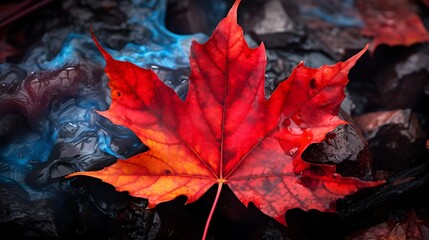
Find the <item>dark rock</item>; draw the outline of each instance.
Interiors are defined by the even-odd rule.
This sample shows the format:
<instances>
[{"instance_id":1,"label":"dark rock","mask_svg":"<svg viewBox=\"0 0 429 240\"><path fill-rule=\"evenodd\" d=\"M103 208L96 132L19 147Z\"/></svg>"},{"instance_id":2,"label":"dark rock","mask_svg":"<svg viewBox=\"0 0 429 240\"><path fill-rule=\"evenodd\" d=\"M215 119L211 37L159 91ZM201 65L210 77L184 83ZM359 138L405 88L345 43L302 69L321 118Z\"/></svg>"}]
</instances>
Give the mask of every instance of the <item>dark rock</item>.
<instances>
[{"instance_id":1,"label":"dark rock","mask_svg":"<svg viewBox=\"0 0 429 240\"><path fill-rule=\"evenodd\" d=\"M0 117L0 139L2 139L2 143L0 143L0 147L1 146L6 143L8 138L12 137L13 133L17 133L17 129L21 128L24 124L25 119L24 117L17 114L10 113L12 114L5 114Z\"/></svg>"},{"instance_id":2,"label":"dark rock","mask_svg":"<svg viewBox=\"0 0 429 240\"><path fill-rule=\"evenodd\" d=\"M401 209L427 207L427 203L429 199L426 193L429 186L429 163L427 161L419 165L404 169L399 172L392 175L388 178L386 184L380 187L371 189L367 189L351 196L348 196L337 202L337 207L341 221L347 225L349 229L346 231L356 231L356 229L363 229L387 220L388 216L392 213Z\"/></svg>"},{"instance_id":3,"label":"dark rock","mask_svg":"<svg viewBox=\"0 0 429 240\"><path fill-rule=\"evenodd\" d=\"M166 27L172 31L179 34L189 34L201 32L210 35L220 20L225 17L228 9L226 3L223 1L210 1L188 0L170 0L167 5L166 20Z\"/></svg>"},{"instance_id":4,"label":"dark rock","mask_svg":"<svg viewBox=\"0 0 429 240\"><path fill-rule=\"evenodd\" d=\"M425 136L421 128L417 117L412 113L410 109L404 110L396 110L370 113L354 117L357 124L362 130L369 143L369 145L375 161L375 168L378 170L387 170L397 172L412 165L416 160L416 156L424 150Z\"/></svg>"},{"instance_id":5,"label":"dark rock","mask_svg":"<svg viewBox=\"0 0 429 240\"><path fill-rule=\"evenodd\" d=\"M42 71L33 73L29 75L22 81L17 89L2 93L0 104L5 107L0 108L0 114L16 113L21 114L27 117L31 116L32 120L38 120L43 117L44 111L49 105L63 100L70 96L82 94L87 91L86 86L90 85L99 86L102 72L99 67L82 64L74 67L69 67L52 71ZM1 82L5 88L10 88L9 83Z\"/></svg>"},{"instance_id":6,"label":"dark rock","mask_svg":"<svg viewBox=\"0 0 429 240\"><path fill-rule=\"evenodd\" d=\"M306 24L309 28L312 35L321 42L328 53L332 53L338 60L345 59L351 56L351 54L364 48L369 40L361 36L359 28L352 27L346 28L339 27L323 22L314 22Z\"/></svg>"},{"instance_id":7,"label":"dark rock","mask_svg":"<svg viewBox=\"0 0 429 240\"><path fill-rule=\"evenodd\" d=\"M427 64L429 61L429 48L419 47L401 58L391 62L381 71L375 75L374 80L377 91L375 97L378 101L380 105L389 109L408 108L412 108L423 99L423 95L429 95L425 92L429 85L429 65Z\"/></svg>"},{"instance_id":8,"label":"dark rock","mask_svg":"<svg viewBox=\"0 0 429 240\"><path fill-rule=\"evenodd\" d=\"M302 25L295 23L287 14L280 0L270 0L259 6L255 6L259 3L254 3L254 9L258 9L255 15L244 15L244 29L251 34L253 38L259 42L264 42L265 46L269 48L285 48L289 46L299 46L305 39L305 32Z\"/></svg>"},{"instance_id":9,"label":"dark rock","mask_svg":"<svg viewBox=\"0 0 429 240\"><path fill-rule=\"evenodd\" d=\"M338 60L343 59L349 56L351 52L356 52L364 47L368 40L360 35L360 27L362 24L358 11L354 8L353 1L329 0L330 1L312 0L293 0L295 1L282 0L287 10L292 9L287 13L295 20L303 23L307 30L308 37L319 42L323 51L329 54Z\"/></svg>"},{"instance_id":10,"label":"dark rock","mask_svg":"<svg viewBox=\"0 0 429 240\"><path fill-rule=\"evenodd\" d=\"M11 57L7 58L7 62L12 63L17 63L22 61L22 59L25 55L26 50L34 46L35 40L39 39L46 32L56 28L61 25L67 24L67 17L62 10L61 1L56 1L46 0L38 1L31 0L26 2L20 1L14 2L15 6L13 6L11 2L9 12L6 6L3 8L3 5L9 5L8 2L2 1L2 16L8 16L8 12L14 16L9 16L6 20L1 22L1 32L6 34L5 41L10 44L15 48L19 50L19 54ZM6 24L10 19L15 19L7 24ZM3 9L6 14L3 15Z\"/></svg>"},{"instance_id":11,"label":"dark rock","mask_svg":"<svg viewBox=\"0 0 429 240\"><path fill-rule=\"evenodd\" d=\"M33 239L37 238L42 239L58 239L59 237L56 226L55 219L54 210L50 202L46 200L41 200L31 201L26 191L13 182L0 182L0 226L2 239L25 239L29 238Z\"/></svg>"},{"instance_id":12,"label":"dark rock","mask_svg":"<svg viewBox=\"0 0 429 240\"><path fill-rule=\"evenodd\" d=\"M351 176L360 178L366 180L372 180L374 171L372 167L373 163L371 153L368 144L362 135L358 127L353 123L338 126L335 130L327 134L325 140L320 143L310 145L302 154L303 159L309 162L322 163L335 163L337 166L337 171L344 176Z\"/></svg>"},{"instance_id":13,"label":"dark rock","mask_svg":"<svg viewBox=\"0 0 429 240\"><path fill-rule=\"evenodd\" d=\"M184 206L186 201L186 197L181 196L173 200L163 203L157 204L156 210L160 217L161 223L159 231L157 235L157 239L198 239L202 236L204 227L205 219L207 219L209 208L198 208L196 212L195 209L189 209L196 206L192 203L190 207ZM198 212L200 214L195 214Z\"/></svg>"},{"instance_id":14,"label":"dark rock","mask_svg":"<svg viewBox=\"0 0 429 240\"><path fill-rule=\"evenodd\" d=\"M213 232L225 232L225 238L226 237L231 234L226 234L228 232L233 232L232 238L237 239L243 237L243 239L262 239L277 236L281 236L287 239L288 237L288 232L284 226L261 212L252 202L246 207L235 195L228 187L224 187L220 198L218 204L217 208L216 223L213 224Z\"/></svg>"},{"instance_id":15,"label":"dark rock","mask_svg":"<svg viewBox=\"0 0 429 240\"><path fill-rule=\"evenodd\" d=\"M266 227L266 229L262 237L262 239L271 240L277 240L281 239L285 240L287 239L291 239L290 236L289 231L288 231L283 227L285 226L279 226L279 223L275 221L271 220L272 221L269 221Z\"/></svg>"},{"instance_id":16,"label":"dark rock","mask_svg":"<svg viewBox=\"0 0 429 240\"><path fill-rule=\"evenodd\" d=\"M294 24L287 14L280 0L270 0L265 2L263 6L263 11L259 10L259 12L262 16L253 20L252 29L255 34L259 35L275 33L286 32L293 32L294 28Z\"/></svg>"},{"instance_id":17,"label":"dark rock","mask_svg":"<svg viewBox=\"0 0 429 240\"><path fill-rule=\"evenodd\" d=\"M132 10L130 1L121 1L120 4L114 1L106 0L86 1L88 0L80 0L76 1L62 1L63 8L72 24L72 28L68 32L88 32L91 23L97 35L104 43L113 48L121 48L126 44L126 40L119 35L130 34L130 25L124 23L128 20L128 15ZM141 37L146 37L151 34L147 31L143 31ZM128 11L122 9L128 7Z\"/></svg>"},{"instance_id":18,"label":"dark rock","mask_svg":"<svg viewBox=\"0 0 429 240\"><path fill-rule=\"evenodd\" d=\"M335 54L323 46L317 38L309 37L309 33L296 15L299 15L296 6L292 3L279 0L271 0L269 1L255 1L243 2L242 6L244 14L240 15L242 24L244 31L249 33L246 39L251 47L258 46L262 41L266 47L267 58L266 79L265 85L266 95L270 96L280 82L286 80L294 68L302 61L309 67L317 68L323 65L335 64Z\"/></svg>"},{"instance_id":19,"label":"dark rock","mask_svg":"<svg viewBox=\"0 0 429 240\"><path fill-rule=\"evenodd\" d=\"M121 211L119 211L116 217L118 224L121 224L121 230L125 236L129 239L144 239L151 240L156 238L160 229L161 224L161 220L157 212L150 210L145 209L147 202L145 199L133 198L130 203L129 206Z\"/></svg>"},{"instance_id":20,"label":"dark rock","mask_svg":"<svg viewBox=\"0 0 429 240\"><path fill-rule=\"evenodd\" d=\"M0 95L9 94L16 92L17 92L23 80L26 78L27 74L25 70L20 68L13 65L5 64L1 64L0 67Z\"/></svg>"},{"instance_id":21,"label":"dark rock","mask_svg":"<svg viewBox=\"0 0 429 240\"><path fill-rule=\"evenodd\" d=\"M265 77L265 91L267 96L270 96L277 87L279 83L287 79L294 68L302 61L309 67L317 68L325 64L332 64L333 60L325 55L318 51L310 51L303 53L297 53L292 51L282 50L267 50L267 65Z\"/></svg>"},{"instance_id":22,"label":"dark rock","mask_svg":"<svg viewBox=\"0 0 429 240\"><path fill-rule=\"evenodd\" d=\"M280 236L283 237L277 239L288 239L288 232L286 227L264 214L251 203L246 207L243 203L239 201L235 195L227 185L224 185L218 203L211 222L208 234L208 238L233 239L275 239ZM217 186L212 186L200 199L193 203L184 206L186 198L181 196L172 201L159 204L156 208L162 220L161 227L158 234L158 239L197 239L201 238L204 227L217 190ZM183 229L189 229L184 232Z\"/></svg>"},{"instance_id":23,"label":"dark rock","mask_svg":"<svg viewBox=\"0 0 429 240\"><path fill-rule=\"evenodd\" d=\"M241 24L245 32L248 32L258 43L263 41L267 49L276 51L281 49L292 55L298 55L301 61L308 56L306 55L316 53L322 55L326 55L325 58L335 56L334 52L327 48L316 37L312 37L311 33L307 30L299 17L299 10L294 3L280 0L272 0L268 1L251 1L242 3L243 14L239 15ZM313 56L306 58L311 60ZM318 55L314 58L318 59Z\"/></svg>"},{"instance_id":24,"label":"dark rock","mask_svg":"<svg viewBox=\"0 0 429 240\"><path fill-rule=\"evenodd\" d=\"M41 31L47 31L38 43L28 50L24 59L20 64L0 64L0 183L17 182L29 193L19 197L24 203L14 208L13 198L2 192L0 199L5 201L1 207L12 214L23 215L19 221L5 215L1 222L1 228L8 227L12 230L1 236L19 237L21 233L29 235L36 231L35 236L59 236L63 238L80 238L155 239L160 225L160 218L152 211L146 210L145 200L132 199L124 193L118 193L111 187L96 181L96 183L80 178L70 180L63 178L68 174L77 170L100 169L115 162L117 158L129 157L147 149L131 131L113 124L94 111L107 109L110 100L106 77L102 69L104 62L89 35L89 24L93 22L93 28L109 46L120 48L132 39L136 43L166 50L156 56L145 55L152 50L145 48L139 52L138 46L129 44L127 49L121 50L123 55L153 69L182 97L186 94L188 69L183 66L189 62L180 53L186 54L190 37L179 37L169 32L160 24L164 13L160 7L164 2L155 1L151 3L144 1L133 5L129 0L118 3L114 1L83 1L62 1L64 9L58 11L71 20L70 24L64 26L54 25ZM56 220L52 234L47 232L51 226L47 223L44 227L45 216L39 216L37 212L21 214L19 207L26 211L28 199L37 199L31 203L39 205L38 201L45 202L53 202L53 207L46 205L46 209ZM169 58L164 54L171 54L173 48L176 56ZM160 66L150 65L157 62L153 59L161 59ZM13 187L6 185L5 191L15 191ZM36 207L40 214L48 214ZM141 18L127 21L132 16ZM84 31L85 35L77 34ZM167 65L166 60L173 65Z\"/></svg>"},{"instance_id":25,"label":"dark rock","mask_svg":"<svg viewBox=\"0 0 429 240\"><path fill-rule=\"evenodd\" d=\"M146 199L136 198L131 197L125 192L118 192L111 186L107 184L91 178L75 178L70 181L62 181L56 190L55 201L55 213L57 217L57 226L61 238L72 239L104 239L108 238L121 239L154 239L160 227L160 219L156 212L146 208L148 203Z\"/></svg>"},{"instance_id":26,"label":"dark rock","mask_svg":"<svg viewBox=\"0 0 429 240\"><path fill-rule=\"evenodd\" d=\"M319 211L314 210L306 211L299 209L293 209L288 211L286 215L286 219L288 223L288 230L290 233L291 239L344 239L344 230L342 224L339 222L338 215L330 213L323 213ZM327 229L336 229L331 231Z\"/></svg>"}]
</instances>

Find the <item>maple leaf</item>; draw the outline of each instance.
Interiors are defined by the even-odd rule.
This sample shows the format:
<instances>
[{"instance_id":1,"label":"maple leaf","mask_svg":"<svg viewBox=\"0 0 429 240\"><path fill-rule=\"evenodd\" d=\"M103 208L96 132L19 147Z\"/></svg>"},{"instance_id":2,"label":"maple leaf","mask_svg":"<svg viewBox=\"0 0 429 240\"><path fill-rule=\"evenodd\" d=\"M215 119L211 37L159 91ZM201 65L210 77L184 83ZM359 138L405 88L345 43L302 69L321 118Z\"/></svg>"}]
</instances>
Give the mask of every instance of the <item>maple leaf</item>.
<instances>
[{"instance_id":1,"label":"maple leaf","mask_svg":"<svg viewBox=\"0 0 429 240\"><path fill-rule=\"evenodd\" d=\"M114 60L93 37L107 64L105 70L110 80L112 102L109 110L99 113L117 124L130 128L151 150L116 163L99 171L73 173L68 177L80 175L95 177L113 185L119 191L128 191L130 195L149 199L149 207L154 207L159 203L171 200L180 195L187 195L187 204L196 201L213 185L218 184L217 194L204 231L204 239L223 185L227 184L246 207L251 201L264 213L285 224L285 212L290 208L317 209L324 211L332 211L337 198L356 191L361 188L377 185L381 182L363 182L354 178L342 177L335 172L335 166L311 164L302 161L301 154L309 144L323 141L327 132L346 122L337 117L340 105L345 96L344 89L348 81L347 73L366 49L346 61L316 69L305 67L301 62L287 80L282 83L267 101L264 94L264 80L266 57L263 44L254 49L250 49L244 39L242 29L237 23L237 8L240 1L237 0L226 17L219 24L210 39L204 44L193 42L190 55L191 74L189 78L189 92L183 102L174 91L161 81L153 71L141 68L131 63Z\"/></svg>"},{"instance_id":2,"label":"maple leaf","mask_svg":"<svg viewBox=\"0 0 429 240\"><path fill-rule=\"evenodd\" d=\"M417 216L414 210L411 210L407 215L405 219L401 220L392 220L384 222L368 229L357 233L347 238L349 240L379 239L400 240L412 240L416 239L423 240L428 240L429 238L428 231L429 227L429 223L428 219L422 219Z\"/></svg>"},{"instance_id":3,"label":"maple leaf","mask_svg":"<svg viewBox=\"0 0 429 240\"><path fill-rule=\"evenodd\" d=\"M397 0L393 1L387 0L361 0L357 2L357 6L361 14L366 26L361 31L361 35L374 37L373 42L370 48L370 52L373 53L377 46L381 44L386 44L390 46L395 46L399 45L410 46L414 44L429 41L429 35L420 18L414 10L415 7L410 0Z\"/></svg>"}]
</instances>

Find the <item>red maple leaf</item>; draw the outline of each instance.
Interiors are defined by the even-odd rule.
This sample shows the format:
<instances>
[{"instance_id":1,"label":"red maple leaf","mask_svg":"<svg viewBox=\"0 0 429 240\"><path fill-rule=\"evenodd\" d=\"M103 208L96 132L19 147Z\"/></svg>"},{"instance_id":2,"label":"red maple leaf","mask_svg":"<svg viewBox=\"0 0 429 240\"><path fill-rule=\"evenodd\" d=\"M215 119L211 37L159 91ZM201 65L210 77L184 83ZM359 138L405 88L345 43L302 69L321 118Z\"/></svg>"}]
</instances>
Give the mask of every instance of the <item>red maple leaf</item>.
<instances>
[{"instance_id":1,"label":"red maple leaf","mask_svg":"<svg viewBox=\"0 0 429 240\"><path fill-rule=\"evenodd\" d=\"M300 62L288 79L281 84L267 101L264 94L264 80L266 57L263 44L251 50L245 42L242 29L236 22L237 0L226 18L221 21L209 40L204 45L193 41L190 59L191 69L188 94L184 102L150 70L143 69L131 63L116 61L94 40L107 61L106 72L110 79L112 102L109 110L99 113L115 123L130 128L151 150L116 163L100 171L74 173L69 176L83 175L95 177L115 186L118 191L128 191L130 195L149 199L149 207L153 207L159 203L171 200L180 195L186 195L189 203L196 201L214 184L218 185L217 194L204 233L204 238L223 185L227 184L245 206L251 201L264 213L285 224L285 212L290 208L317 209L324 211L332 211L337 198L356 191L361 188L377 185L381 182L363 182L354 178L342 177L335 172L335 166L310 164L303 161L300 155L309 144L323 141L326 133L345 122L337 117L340 104L345 97L344 89L348 81L347 73L366 49L346 61L317 69L307 68Z\"/></svg>"},{"instance_id":2,"label":"red maple leaf","mask_svg":"<svg viewBox=\"0 0 429 240\"><path fill-rule=\"evenodd\" d=\"M397 0L393 1L389 0L360 0L356 3L361 14L366 26L362 29L361 34L367 36L374 37L373 42L370 48L371 54L379 44L386 44L390 46L398 46L396 45L410 46L414 44L429 41L429 35L420 18L414 10L416 6L409 0Z\"/></svg>"}]
</instances>

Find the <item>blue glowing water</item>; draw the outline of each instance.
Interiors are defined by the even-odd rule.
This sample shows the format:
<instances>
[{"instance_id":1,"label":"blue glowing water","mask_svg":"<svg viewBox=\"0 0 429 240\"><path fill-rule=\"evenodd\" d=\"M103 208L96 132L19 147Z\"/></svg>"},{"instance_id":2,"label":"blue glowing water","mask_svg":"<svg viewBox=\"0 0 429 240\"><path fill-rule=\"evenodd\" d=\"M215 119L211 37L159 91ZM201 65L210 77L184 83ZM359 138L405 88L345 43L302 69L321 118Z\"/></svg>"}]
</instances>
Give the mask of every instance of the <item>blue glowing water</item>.
<instances>
[{"instance_id":1,"label":"blue glowing water","mask_svg":"<svg viewBox=\"0 0 429 240\"><path fill-rule=\"evenodd\" d=\"M302 15L308 18L316 18L337 26L342 27L362 27L364 22L359 18L357 13L355 13L356 9L354 8L354 4L355 0L346 0L338 2L337 0L334 4L342 4L337 8L333 9L340 9L343 11L335 12L329 11L331 1L319 1L318 7L313 7L306 9L301 10Z\"/></svg>"},{"instance_id":2,"label":"blue glowing water","mask_svg":"<svg viewBox=\"0 0 429 240\"><path fill-rule=\"evenodd\" d=\"M100 66L104 66L104 60L96 48L91 38L87 35L75 33L69 33L66 38L59 53L50 60L43 57L46 50L36 48L31 52L23 63L16 66L28 73L17 91L5 93L0 90L0 114L7 104L19 104L24 110L18 113L25 117L29 130L22 130L19 136L0 136L0 181L18 181L25 187L25 175L33 170L34 164L68 161L81 170L86 170L96 165L93 161L110 156L118 158L124 158L123 153L128 153L142 145L132 132L125 128L114 126L97 114L95 110L104 110L108 108L110 102L106 76L93 77L100 72ZM130 62L143 67L155 66L166 70L164 74L173 74L178 69L189 68L189 48L193 38L202 43L206 38L204 34L186 35L178 35L166 30L164 23L166 8L166 0L159 1L133 0L133 4L138 7L130 9L128 24L136 25L148 31L151 36L143 46L131 42L125 45L123 49L115 50L106 48L116 59ZM179 81L175 86L176 90L184 88L177 86L187 84L183 81ZM124 148L121 144L122 139L127 139L129 147ZM63 146L67 146L73 150L61 151ZM88 162L76 162L76 159L86 159ZM35 119L34 115L40 116Z\"/></svg>"},{"instance_id":3,"label":"blue glowing water","mask_svg":"<svg viewBox=\"0 0 429 240\"><path fill-rule=\"evenodd\" d=\"M105 47L108 51L115 59L123 61L128 61L142 67L148 67L152 65L162 66L170 69L185 68L189 66L189 51L192 40L203 42L208 38L204 34L180 35L171 32L166 28L164 23L166 8L166 0L146 1L133 0L134 3L141 8L131 8L129 12L130 16L128 23L132 25L136 25L150 32L150 37L145 45L140 45L130 42L121 50L113 50ZM60 69L65 66L75 65L80 63L83 58L97 63L105 63L101 55L96 49L91 37L81 34L69 33L64 42L61 50L57 56L51 60L35 65L33 61L24 63L27 70L33 71L41 69L48 70Z\"/></svg>"}]
</instances>

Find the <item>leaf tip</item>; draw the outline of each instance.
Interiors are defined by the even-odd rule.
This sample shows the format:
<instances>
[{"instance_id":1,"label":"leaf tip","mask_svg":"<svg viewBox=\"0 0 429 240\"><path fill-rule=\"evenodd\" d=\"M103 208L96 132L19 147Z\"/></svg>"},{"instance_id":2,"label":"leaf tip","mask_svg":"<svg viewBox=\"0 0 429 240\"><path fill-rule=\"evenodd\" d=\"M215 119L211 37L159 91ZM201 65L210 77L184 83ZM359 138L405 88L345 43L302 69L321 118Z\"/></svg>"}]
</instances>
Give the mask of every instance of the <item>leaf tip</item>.
<instances>
[{"instance_id":1,"label":"leaf tip","mask_svg":"<svg viewBox=\"0 0 429 240\"><path fill-rule=\"evenodd\" d=\"M283 215L275 216L274 219L278 221L280 223L287 227L288 225L286 221L286 217L284 213Z\"/></svg>"},{"instance_id":2,"label":"leaf tip","mask_svg":"<svg viewBox=\"0 0 429 240\"><path fill-rule=\"evenodd\" d=\"M367 43L364 48L360 51L353 57L351 58L356 58L356 60L359 59L370 47L370 51L371 53L370 43Z\"/></svg>"},{"instance_id":3,"label":"leaf tip","mask_svg":"<svg viewBox=\"0 0 429 240\"><path fill-rule=\"evenodd\" d=\"M64 177L66 178L70 178L81 175L85 175L81 173L84 173L82 172L76 172L69 174Z\"/></svg>"},{"instance_id":4,"label":"leaf tip","mask_svg":"<svg viewBox=\"0 0 429 240\"><path fill-rule=\"evenodd\" d=\"M357 61L363 56L365 52L369 49L371 55L372 53L372 48L373 44L367 43L364 48L357 53L351 57L346 61L345 62L346 64L350 64L350 68L348 68L349 71L351 67L354 66Z\"/></svg>"},{"instance_id":5,"label":"leaf tip","mask_svg":"<svg viewBox=\"0 0 429 240\"><path fill-rule=\"evenodd\" d=\"M375 50L377 46L377 44L373 42L371 43L367 43L365 47L368 48L369 48L369 52L371 56L371 58L374 54Z\"/></svg>"},{"instance_id":6,"label":"leaf tip","mask_svg":"<svg viewBox=\"0 0 429 240\"><path fill-rule=\"evenodd\" d=\"M101 115L101 116L106 118L113 122L115 118L116 115L112 114L112 110L111 112L109 108L108 110L102 111L98 110L94 110L97 114Z\"/></svg>"},{"instance_id":7,"label":"leaf tip","mask_svg":"<svg viewBox=\"0 0 429 240\"><path fill-rule=\"evenodd\" d=\"M229 11L229 12L227 17L235 21L236 23L237 19L237 10L239 5L241 1L242 0L236 0L233 5Z\"/></svg>"},{"instance_id":8,"label":"leaf tip","mask_svg":"<svg viewBox=\"0 0 429 240\"><path fill-rule=\"evenodd\" d=\"M90 31L92 38L96 45L98 49L106 60L111 60L112 58L110 54L101 46L95 35L93 31L93 27L91 23L90 30Z\"/></svg>"}]
</instances>

